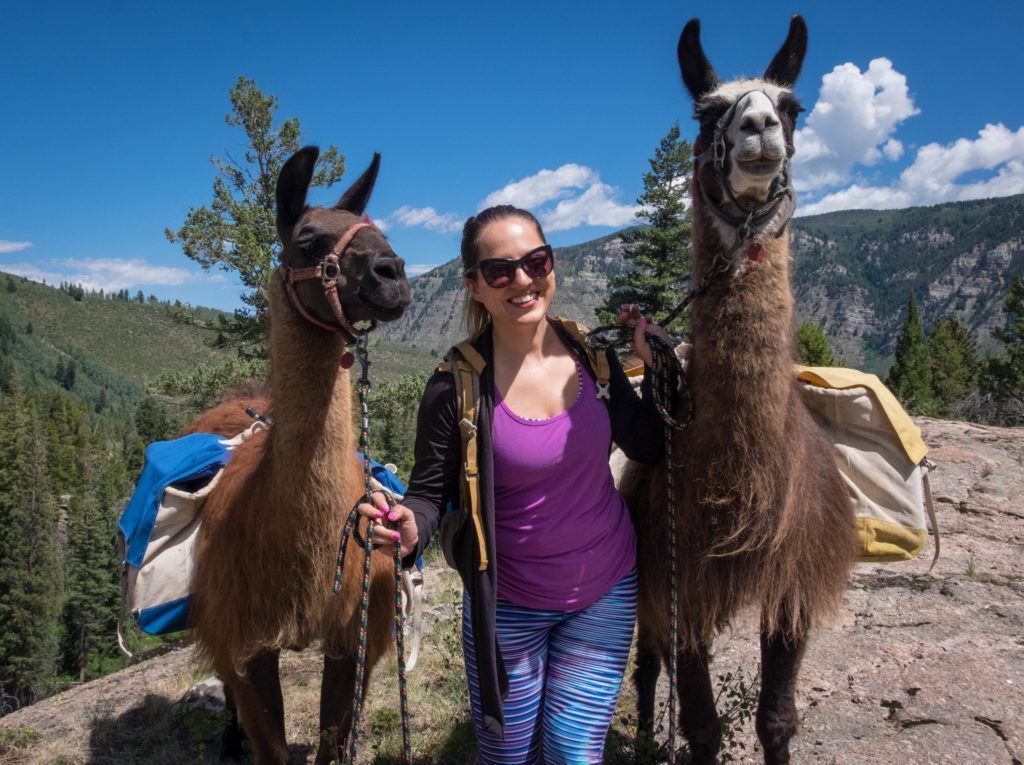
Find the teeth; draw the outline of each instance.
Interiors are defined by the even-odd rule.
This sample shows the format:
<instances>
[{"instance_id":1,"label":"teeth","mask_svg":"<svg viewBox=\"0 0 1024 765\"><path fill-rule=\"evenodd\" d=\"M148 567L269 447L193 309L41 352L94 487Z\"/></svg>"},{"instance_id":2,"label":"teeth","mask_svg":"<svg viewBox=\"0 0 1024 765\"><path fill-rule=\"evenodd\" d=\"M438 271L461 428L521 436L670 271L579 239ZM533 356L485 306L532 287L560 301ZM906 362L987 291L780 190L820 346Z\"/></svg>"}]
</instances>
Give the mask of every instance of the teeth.
<instances>
[{"instance_id":1,"label":"teeth","mask_svg":"<svg viewBox=\"0 0 1024 765\"><path fill-rule=\"evenodd\" d=\"M537 294L532 292L512 299L511 300L512 303L517 305L526 303L536 298Z\"/></svg>"}]
</instances>

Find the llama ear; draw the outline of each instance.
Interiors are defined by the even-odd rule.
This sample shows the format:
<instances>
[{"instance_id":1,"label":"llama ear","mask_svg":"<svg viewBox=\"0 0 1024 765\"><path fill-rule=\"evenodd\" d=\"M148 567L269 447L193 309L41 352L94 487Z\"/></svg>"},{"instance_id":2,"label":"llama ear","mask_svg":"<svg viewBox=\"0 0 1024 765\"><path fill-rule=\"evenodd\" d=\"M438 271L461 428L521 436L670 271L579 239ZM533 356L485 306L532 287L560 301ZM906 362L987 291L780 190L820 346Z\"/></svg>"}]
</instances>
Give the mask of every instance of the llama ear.
<instances>
[{"instance_id":1,"label":"llama ear","mask_svg":"<svg viewBox=\"0 0 1024 765\"><path fill-rule=\"evenodd\" d=\"M363 215L373 191L380 165L380 153L374 153L373 159L367 169L352 185L335 205L335 209L343 210L358 215Z\"/></svg>"},{"instance_id":2,"label":"llama ear","mask_svg":"<svg viewBox=\"0 0 1024 765\"><path fill-rule=\"evenodd\" d=\"M279 231L290 230L300 218L306 206L306 197L309 184L312 178L319 151L317 146L307 146L292 155L283 166L279 174L276 191L277 215L277 224Z\"/></svg>"},{"instance_id":3,"label":"llama ear","mask_svg":"<svg viewBox=\"0 0 1024 765\"><path fill-rule=\"evenodd\" d=\"M787 88L792 88L800 74L808 43L808 35L806 23L799 14L793 14L787 39L771 61L764 73L764 79Z\"/></svg>"},{"instance_id":4,"label":"llama ear","mask_svg":"<svg viewBox=\"0 0 1024 765\"><path fill-rule=\"evenodd\" d=\"M718 77L703 51L700 40L700 19L694 18L686 24L680 36L677 48L677 54L683 81L695 101L715 89L719 83Z\"/></svg>"}]
</instances>

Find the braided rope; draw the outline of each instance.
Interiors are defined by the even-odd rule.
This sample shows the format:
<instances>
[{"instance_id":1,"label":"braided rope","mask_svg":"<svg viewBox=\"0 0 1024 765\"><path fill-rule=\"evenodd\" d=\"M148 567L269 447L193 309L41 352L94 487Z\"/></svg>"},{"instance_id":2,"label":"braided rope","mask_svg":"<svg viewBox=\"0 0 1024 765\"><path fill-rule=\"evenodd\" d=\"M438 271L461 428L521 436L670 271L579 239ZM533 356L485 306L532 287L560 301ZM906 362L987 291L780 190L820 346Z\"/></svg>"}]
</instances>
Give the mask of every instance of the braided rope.
<instances>
[{"instance_id":1,"label":"braided rope","mask_svg":"<svg viewBox=\"0 0 1024 765\"><path fill-rule=\"evenodd\" d=\"M405 653L404 630L404 613L402 607L402 595L400 542L396 542L394 548L395 576L395 628L398 670L403 743L403 762L408 765L412 762L411 731Z\"/></svg>"},{"instance_id":2,"label":"braided rope","mask_svg":"<svg viewBox=\"0 0 1024 765\"><path fill-rule=\"evenodd\" d=\"M669 718L669 762L674 763L676 755L677 731L677 698L679 629L678 624L678 546L674 473L676 467L673 456L674 431L684 429L692 422L695 410L692 393L687 384L685 372L672 346L660 336L646 334L653 355L651 392L653 403L663 423L664 429L666 473L666 499L668 518L669 543L670 605L669 696L668 710ZM627 345L629 336L620 324L592 331L587 340L596 347ZM677 395L682 397L682 404L686 407L682 420L677 420L672 411L672 405ZM691 292L680 306L673 311L669 320L675 317L702 289ZM619 337L612 342L599 333L601 329L619 329Z\"/></svg>"},{"instance_id":3,"label":"braided rope","mask_svg":"<svg viewBox=\"0 0 1024 765\"><path fill-rule=\"evenodd\" d=\"M364 558L358 619L359 626L353 695L352 718L346 762L355 765L357 753L359 729L366 689L365 677L371 560L374 547L373 538L374 520L368 517L364 541ZM402 605L400 541L395 541L393 557L395 565L395 627L403 740L403 762L407 765L412 761L410 720L404 646L404 617ZM369 441L369 419L368 396L371 385L368 375L369 363L366 339L360 338L356 346L356 353L361 364L362 373L357 385L360 404L360 430L359 447L363 457L364 479L364 496L356 503L365 502L372 504L372 470ZM348 539L357 532L359 512L354 508L347 518L340 542L332 594L337 595L340 590Z\"/></svg>"},{"instance_id":4,"label":"braided rope","mask_svg":"<svg viewBox=\"0 0 1024 765\"><path fill-rule=\"evenodd\" d=\"M674 476L676 467L673 456L674 431L683 429L691 423L694 413L693 398L685 382L682 366L670 344L658 336L647 336L652 349L654 376L652 390L653 401L664 424L666 476L666 498L668 519L670 591L669 595L670 621L669 678L669 729L668 746L670 764L675 762L677 741L678 647L678 579L678 546L675 485ZM679 382L684 382L683 395L687 408L684 420L679 422L669 409Z\"/></svg>"}]
</instances>

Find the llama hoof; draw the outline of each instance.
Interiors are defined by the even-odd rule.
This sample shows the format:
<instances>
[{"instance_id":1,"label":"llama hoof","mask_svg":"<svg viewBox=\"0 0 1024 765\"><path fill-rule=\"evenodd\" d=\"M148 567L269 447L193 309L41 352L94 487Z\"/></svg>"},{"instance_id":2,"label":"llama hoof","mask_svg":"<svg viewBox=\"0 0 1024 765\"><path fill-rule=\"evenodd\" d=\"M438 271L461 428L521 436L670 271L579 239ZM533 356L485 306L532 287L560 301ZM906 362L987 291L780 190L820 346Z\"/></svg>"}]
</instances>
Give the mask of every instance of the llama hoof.
<instances>
[{"instance_id":1,"label":"llama hoof","mask_svg":"<svg viewBox=\"0 0 1024 765\"><path fill-rule=\"evenodd\" d=\"M789 749L788 745L783 747L770 750L765 750L764 760L766 765L788 765L791 761Z\"/></svg>"}]
</instances>

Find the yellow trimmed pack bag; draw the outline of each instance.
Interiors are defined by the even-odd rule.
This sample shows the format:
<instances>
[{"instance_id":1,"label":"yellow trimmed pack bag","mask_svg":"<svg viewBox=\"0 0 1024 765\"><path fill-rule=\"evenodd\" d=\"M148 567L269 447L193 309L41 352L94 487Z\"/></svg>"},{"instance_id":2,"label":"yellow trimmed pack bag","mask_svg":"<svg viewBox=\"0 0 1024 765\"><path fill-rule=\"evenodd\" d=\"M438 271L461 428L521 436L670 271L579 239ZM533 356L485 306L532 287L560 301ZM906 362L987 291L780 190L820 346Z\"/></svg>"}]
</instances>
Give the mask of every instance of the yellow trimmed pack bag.
<instances>
[{"instance_id":1,"label":"yellow trimmed pack bag","mask_svg":"<svg viewBox=\"0 0 1024 765\"><path fill-rule=\"evenodd\" d=\"M804 403L833 446L836 465L854 501L858 532L862 546L860 560L864 562L890 562L914 559L923 549L928 539L927 521L930 521L935 540L934 564L940 552L939 534L927 475L934 466L927 458L928 449L917 428L897 400L876 375L845 368L795 366Z\"/></svg>"},{"instance_id":2,"label":"yellow trimmed pack bag","mask_svg":"<svg viewBox=\"0 0 1024 765\"><path fill-rule=\"evenodd\" d=\"M487 363L468 340L452 346L438 370L452 372L454 379L462 452L463 475L460 484L460 508L450 508L442 518L439 531L439 541L449 566L456 568L453 547L454 537L468 519L472 519L479 553L479 571L485 571L489 561L480 514L479 477L477 433L480 393L480 378ZM587 342L588 328L564 317L553 317L553 323L586 357L595 374L598 397L607 399L610 374L608 360L604 353L593 348Z\"/></svg>"}]
</instances>

